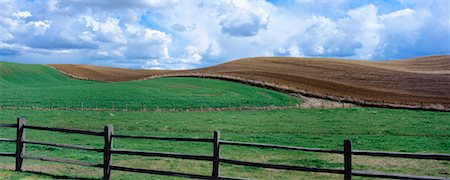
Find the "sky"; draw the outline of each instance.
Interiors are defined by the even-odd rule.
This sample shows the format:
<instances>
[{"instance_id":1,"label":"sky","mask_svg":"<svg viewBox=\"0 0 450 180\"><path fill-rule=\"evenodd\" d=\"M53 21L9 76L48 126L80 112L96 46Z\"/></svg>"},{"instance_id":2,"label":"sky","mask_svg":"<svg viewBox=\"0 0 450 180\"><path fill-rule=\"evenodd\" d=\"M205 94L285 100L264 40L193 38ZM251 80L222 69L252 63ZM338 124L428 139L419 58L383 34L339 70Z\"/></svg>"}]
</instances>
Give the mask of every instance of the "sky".
<instances>
[{"instance_id":1,"label":"sky","mask_svg":"<svg viewBox=\"0 0 450 180\"><path fill-rule=\"evenodd\" d=\"M185 69L205 67L222 63L241 58L261 56L316 57L342 58L361 60L386 60L410 58L420 56L450 54L450 0L256 0L226 0L222 1L200 0L64 0L0 0L0 61L7 61L23 63L34 63L85 64L132 68L161 69Z\"/></svg>"}]
</instances>

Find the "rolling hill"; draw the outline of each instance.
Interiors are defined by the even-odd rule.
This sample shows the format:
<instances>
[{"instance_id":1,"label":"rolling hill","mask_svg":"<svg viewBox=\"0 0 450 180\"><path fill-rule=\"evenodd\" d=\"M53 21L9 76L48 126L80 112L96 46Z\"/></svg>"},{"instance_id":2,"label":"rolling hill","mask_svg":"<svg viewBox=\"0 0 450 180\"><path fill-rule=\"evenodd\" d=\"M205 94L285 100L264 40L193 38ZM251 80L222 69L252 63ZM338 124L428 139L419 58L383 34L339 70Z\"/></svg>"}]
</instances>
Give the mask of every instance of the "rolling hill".
<instances>
[{"instance_id":1,"label":"rolling hill","mask_svg":"<svg viewBox=\"0 0 450 180\"><path fill-rule=\"evenodd\" d=\"M215 66L199 69L171 71L118 69L107 67L55 64L51 66L69 75L75 77L99 81L123 81L147 78L180 76L214 78L238 82L267 88L288 93L297 93L303 95L353 103L362 105L443 110L450 109L450 56L432 56L401 60L387 61L363 61L321 58L303 58L269 57L249 58L237 60Z\"/></svg>"},{"instance_id":2,"label":"rolling hill","mask_svg":"<svg viewBox=\"0 0 450 180\"><path fill-rule=\"evenodd\" d=\"M111 108L132 110L151 109L181 109L204 108L283 106L297 105L298 100L285 94L260 88L229 82L207 79L175 77L137 81L118 82L110 83L80 80L71 78L60 73L54 69L43 65L35 65L0 62L0 108L5 107L13 107L62 108L67 108L71 109L76 108L90 108L94 109Z\"/></svg>"}]
</instances>

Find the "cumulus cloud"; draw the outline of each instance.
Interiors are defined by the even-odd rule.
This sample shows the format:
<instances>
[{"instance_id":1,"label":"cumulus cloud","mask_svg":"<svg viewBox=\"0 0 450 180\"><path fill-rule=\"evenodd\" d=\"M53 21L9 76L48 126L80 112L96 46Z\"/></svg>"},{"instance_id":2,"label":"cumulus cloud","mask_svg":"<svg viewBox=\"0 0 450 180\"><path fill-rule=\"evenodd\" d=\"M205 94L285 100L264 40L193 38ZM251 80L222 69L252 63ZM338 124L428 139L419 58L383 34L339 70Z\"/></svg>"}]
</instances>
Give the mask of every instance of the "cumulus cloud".
<instances>
[{"instance_id":1,"label":"cumulus cloud","mask_svg":"<svg viewBox=\"0 0 450 180\"><path fill-rule=\"evenodd\" d=\"M165 33L156 30L148 29L147 28L143 29L134 28L129 26L127 31L129 39L129 43L128 44L124 55L128 58L133 59L161 59L170 57L169 52L169 47L171 43L171 36Z\"/></svg>"},{"instance_id":2,"label":"cumulus cloud","mask_svg":"<svg viewBox=\"0 0 450 180\"><path fill-rule=\"evenodd\" d=\"M25 18L33 16L32 15L30 12L26 11L20 11L15 13L12 15L18 18Z\"/></svg>"},{"instance_id":3,"label":"cumulus cloud","mask_svg":"<svg viewBox=\"0 0 450 180\"><path fill-rule=\"evenodd\" d=\"M300 44L306 56L336 56L340 57L351 56L355 55L355 50L362 47L361 42L357 41L356 37L352 34L344 31L338 26L340 26L339 22L333 22L332 20L322 16L314 16L306 21L308 25L304 32L299 37Z\"/></svg>"},{"instance_id":4,"label":"cumulus cloud","mask_svg":"<svg viewBox=\"0 0 450 180\"><path fill-rule=\"evenodd\" d=\"M340 28L346 32L350 34L354 34L355 40L361 43L362 47L355 50L361 59L372 59L375 53L376 48L380 42L381 38L379 31L384 28L384 25L379 22L379 18L377 14L377 7L371 4L365 6L354 9L349 10L347 13L348 17L343 19L339 20Z\"/></svg>"},{"instance_id":5,"label":"cumulus cloud","mask_svg":"<svg viewBox=\"0 0 450 180\"><path fill-rule=\"evenodd\" d=\"M138 0L134 1L108 0L95 1L81 0L18 1L0 0L0 59L19 62L82 63L138 68L175 69L195 68L213 65L240 58L258 56L327 57L336 57L358 59L394 59L436 54L450 54L449 13L450 1L431 0L427 1L409 1L387 2L379 0L367 2L342 0L332 1L314 1L306 0L269 2L262 0L188 1L166 0Z\"/></svg>"},{"instance_id":6,"label":"cumulus cloud","mask_svg":"<svg viewBox=\"0 0 450 180\"><path fill-rule=\"evenodd\" d=\"M252 4L246 1L231 1L221 5L220 10L219 16L223 17L220 22L222 32L234 36L253 36L257 34L261 30L267 29L267 26L269 22L270 16L266 9L260 7L256 7Z\"/></svg>"}]
</instances>

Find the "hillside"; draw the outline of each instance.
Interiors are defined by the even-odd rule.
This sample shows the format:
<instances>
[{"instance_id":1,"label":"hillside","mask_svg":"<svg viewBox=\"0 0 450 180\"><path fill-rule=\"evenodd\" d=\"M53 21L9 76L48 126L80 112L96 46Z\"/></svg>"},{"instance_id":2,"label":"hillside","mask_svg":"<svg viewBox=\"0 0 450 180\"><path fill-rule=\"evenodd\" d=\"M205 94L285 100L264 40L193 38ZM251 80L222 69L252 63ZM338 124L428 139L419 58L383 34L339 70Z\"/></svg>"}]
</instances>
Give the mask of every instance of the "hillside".
<instances>
[{"instance_id":1,"label":"hillside","mask_svg":"<svg viewBox=\"0 0 450 180\"><path fill-rule=\"evenodd\" d=\"M67 85L74 84L92 84L89 82L76 80L72 78L65 76L58 72L53 69L41 65L25 64L21 64L6 62L0 62L0 87L2 88L2 92L7 89L12 88L19 88L39 86L51 84Z\"/></svg>"},{"instance_id":2,"label":"hillside","mask_svg":"<svg viewBox=\"0 0 450 180\"><path fill-rule=\"evenodd\" d=\"M62 71L62 72L72 76L77 77L80 79L89 79L106 82L111 82L128 81L140 79L155 75L158 75L166 73L171 71L159 70L140 70L138 69L134 70L121 68L117 68L97 66L82 65L72 64L53 64L51 66L57 69Z\"/></svg>"},{"instance_id":3,"label":"hillside","mask_svg":"<svg viewBox=\"0 0 450 180\"><path fill-rule=\"evenodd\" d=\"M85 68L75 68L69 65L51 65L61 71L77 76L89 79L103 81L122 81L132 79L140 79L144 77L171 76L182 76L209 77L241 82L289 93L299 93L304 95L368 105L413 108L423 108L444 110L450 107L450 56L431 56L403 60L389 61L364 61L318 58L302 58L266 57L242 59L206 68L180 71L128 70L122 70L130 74L137 73L142 75L131 78L124 73L120 78L116 78L112 75L104 72L111 68L103 67L93 67L97 73L87 75Z\"/></svg>"},{"instance_id":4,"label":"hillside","mask_svg":"<svg viewBox=\"0 0 450 180\"><path fill-rule=\"evenodd\" d=\"M0 62L0 108L7 107L20 107L84 109L99 109L106 108L134 110L150 109L179 109L245 107L288 106L297 104L298 100L285 94L257 87L247 86L237 83L207 79L177 77L127 82L117 82L111 83L77 80L64 75L52 68L42 65L30 65L4 62Z\"/></svg>"}]
</instances>

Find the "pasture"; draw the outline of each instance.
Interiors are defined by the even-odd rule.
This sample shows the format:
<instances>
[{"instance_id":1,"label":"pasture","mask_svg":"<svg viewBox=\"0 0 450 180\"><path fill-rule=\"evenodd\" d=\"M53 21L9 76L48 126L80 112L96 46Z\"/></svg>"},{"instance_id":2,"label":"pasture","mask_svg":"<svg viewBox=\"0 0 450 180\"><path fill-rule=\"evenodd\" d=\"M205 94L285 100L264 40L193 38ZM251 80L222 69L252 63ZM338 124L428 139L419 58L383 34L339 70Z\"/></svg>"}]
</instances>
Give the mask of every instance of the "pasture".
<instances>
[{"instance_id":1,"label":"pasture","mask_svg":"<svg viewBox=\"0 0 450 180\"><path fill-rule=\"evenodd\" d=\"M242 85L242 84L209 79L189 78L166 78L137 81L108 83L100 82L78 80L70 78L49 67L41 65L31 65L0 62L0 106L12 107L57 108L81 109L116 108L131 110L152 109L162 108L169 109L211 108L232 107L242 107L247 106L251 107L274 106L290 106L298 104L298 100L288 95L260 88Z\"/></svg>"},{"instance_id":2,"label":"pasture","mask_svg":"<svg viewBox=\"0 0 450 180\"><path fill-rule=\"evenodd\" d=\"M223 140L230 140L333 149L342 149L342 140L348 138L353 140L354 149L365 150L410 152L447 153L450 148L450 114L445 112L379 109L380 108L348 108L344 109L308 109L257 111L186 112L133 112L54 110L0 110L1 123L14 123L16 117L24 114L27 118L27 124L80 129L99 130L106 124L114 125L116 134L148 135L186 137L212 137L212 130L221 130ZM221 153L223 157L253 161L330 168L342 168L342 156L303 152L243 147L228 147L224 146ZM361 156L354 159L356 169L420 175L429 175L449 177L450 164L444 161L422 160L410 160L391 158L378 158ZM166 158L138 158L131 156L115 156L113 162L118 165L143 167L152 169L167 170L205 174L210 174L210 163ZM211 155L212 149L209 144L139 140L118 140L113 143L115 148L175 152L202 155ZM341 176L316 173L308 173L222 165L221 173L226 176L233 176L264 179L287 179L306 178L310 179L341 178ZM26 160L24 166L26 170L45 172L55 175L66 175L70 177L100 178L101 170L61 164ZM100 146L103 138L93 138L89 136L72 135L28 130L26 134L27 139L91 146ZM101 154L34 145L27 145L26 154L69 158L91 162L102 162ZM112 178L129 179L143 178L154 179L165 179L169 177L115 172ZM23 174L2 170L0 177L37 177L36 174ZM12 169L14 164L13 158L1 157L0 169ZM1 143L0 151L14 152L14 144ZM1 130L0 137L7 138L14 138L13 130ZM39 175L44 178L53 176Z\"/></svg>"}]
</instances>

